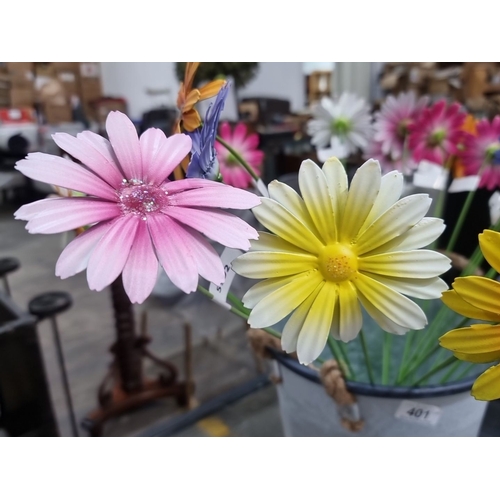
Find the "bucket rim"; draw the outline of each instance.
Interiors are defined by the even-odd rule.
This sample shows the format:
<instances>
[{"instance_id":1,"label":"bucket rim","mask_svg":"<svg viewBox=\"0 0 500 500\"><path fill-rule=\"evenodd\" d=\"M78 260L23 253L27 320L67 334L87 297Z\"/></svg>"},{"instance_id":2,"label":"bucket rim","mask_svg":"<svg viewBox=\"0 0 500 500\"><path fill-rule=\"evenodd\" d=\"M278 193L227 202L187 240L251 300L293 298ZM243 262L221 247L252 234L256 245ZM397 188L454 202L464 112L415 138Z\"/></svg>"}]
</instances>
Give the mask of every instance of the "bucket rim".
<instances>
[{"instance_id":1,"label":"bucket rim","mask_svg":"<svg viewBox=\"0 0 500 500\"><path fill-rule=\"evenodd\" d=\"M385 398L410 398L415 399L433 397L447 396L470 391L477 376L473 376L460 381L456 381L438 385L432 385L420 387L388 386L351 381L346 380L346 386L349 391L357 395L370 396ZM322 384L318 373L307 366L301 364L287 354L268 347L268 351L277 362L297 374L317 384Z\"/></svg>"}]
</instances>

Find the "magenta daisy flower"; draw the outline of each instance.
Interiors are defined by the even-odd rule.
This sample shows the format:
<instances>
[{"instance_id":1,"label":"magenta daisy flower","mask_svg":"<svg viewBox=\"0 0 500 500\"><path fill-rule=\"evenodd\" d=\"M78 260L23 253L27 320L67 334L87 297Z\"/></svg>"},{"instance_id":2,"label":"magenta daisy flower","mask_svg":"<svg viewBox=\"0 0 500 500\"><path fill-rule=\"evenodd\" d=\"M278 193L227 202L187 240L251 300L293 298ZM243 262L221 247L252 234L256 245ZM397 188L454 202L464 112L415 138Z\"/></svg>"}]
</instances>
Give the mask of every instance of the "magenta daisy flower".
<instances>
[{"instance_id":1,"label":"magenta daisy flower","mask_svg":"<svg viewBox=\"0 0 500 500\"><path fill-rule=\"evenodd\" d=\"M479 174L481 169L481 177L479 187L485 187L490 190L500 187L500 169L495 158L500 150L500 116L496 116L491 122L484 118L478 122L476 128L476 135L468 134L464 137L463 143L464 147L460 154L465 167L466 175L474 175Z\"/></svg>"},{"instance_id":2,"label":"magenta daisy flower","mask_svg":"<svg viewBox=\"0 0 500 500\"><path fill-rule=\"evenodd\" d=\"M141 303L149 296L156 282L159 262L173 283L186 293L196 291L199 275L217 285L224 281L223 265L216 251L200 233L226 246L247 250L250 246L249 240L258 238L256 231L241 219L220 209L250 209L261 203L259 198L251 193L205 179L167 180L170 173L191 150L191 140L187 135L177 134L167 138L161 130L150 128L139 137L132 122L121 112L110 112L106 124L109 141L89 131L73 136L59 132L52 137L57 145L81 163L43 153L33 153L17 163L16 168L29 178L85 193L85 197L46 199L22 206L14 215L18 219L29 221L26 226L30 233L56 233L90 225L91 227L73 240L62 252L56 264L56 275L64 279L87 269L87 278L90 289L100 291L122 274L124 287L131 301Z\"/></svg>"},{"instance_id":3,"label":"magenta daisy flower","mask_svg":"<svg viewBox=\"0 0 500 500\"><path fill-rule=\"evenodd\" d=\"M248 134L248 130L245 124L239 122L232 130L230 125L226 121L220 125L220 137L232 147L253 169L259 175L260 169L264 156L264 152L258 149L259 139L256 133ZM252 179L250 175L240 164L226 148L216 141L215 146L217 153L217 158L219 162L220 172L225 183L238 188L247 188L251 183Z\"/></svg>"},{"instance_id":4,"label":"magenta daisy flower","mask_svg":"<svg viewBox=\"0 0 500 500\"><path fill-rule=\"evenodd\" d=\"M418 162L423 160L427 160L443 166L450 155L455 155L458 151L457 147L461 140L463 135L461 128L466 116L466 114L460 110L460 104L456 103L448 105L443 99L430 107L424 109L417 120L409 126L410 133L409 138L409 147L412 153L414 159Z\"/></svg>"},{"instance_id":5,"label":"magenta daisy flower","mask_svg":"<svg viewBox=\"0 0 500 500\"><path fill-rule=\"evenodd\" d=\"M399 165L404 151L405 141L408 135L409 127L419 116L428 103L428 97L425 96L418 99L414 92L408 92L406 93L401 93L396 97L390 95L385 100L379 112L375 115L374 132L374 141L380 143L380 150L385 157Z\"/></svg>"}]
</instances>

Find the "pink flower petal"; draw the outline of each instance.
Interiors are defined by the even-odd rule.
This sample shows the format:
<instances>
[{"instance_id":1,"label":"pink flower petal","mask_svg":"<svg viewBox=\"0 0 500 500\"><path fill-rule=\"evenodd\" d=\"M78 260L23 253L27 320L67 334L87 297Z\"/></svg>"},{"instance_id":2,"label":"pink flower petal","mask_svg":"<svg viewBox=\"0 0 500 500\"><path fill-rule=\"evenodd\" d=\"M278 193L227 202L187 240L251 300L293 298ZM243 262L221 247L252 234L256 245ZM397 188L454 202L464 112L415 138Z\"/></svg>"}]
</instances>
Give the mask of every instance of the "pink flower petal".
<instances>
[{"instance_id":1,"label":"pink flower petal","mask_svg":"<svg viewBox=\"0 0 500 500\"><path fill-rule=\"evenodd\" d=\"M188 135L182 134L174 134L167 139L162 131L156 129L149 129L143 133L140 139L144 180L158 185L165 181L172 172L189 153L192 146L192 140ZM162 140L157 132L149 132L156 130L163 136Z\"/></svg>"},{"instance_id":2,"label":"pink flower petal","mask_svg":"<svg viewBox=\"0 0 500 500\"><path fill-rule=\"evenodd\" d=\"M111 146L107 140L91 132L85 132L74 137L65 133L57 133L52 136L55 143L62 149L81 162L93 172L108 183L112 187L118 187L123 179L123 176L110 153ZM104 141L108 143L108 147L100 142ZM95 139L92 136L100 137L101 141Z\"/></svg>"},{"instance_id":3,"label":"pink flower petal","mask_svg":"<svg viewBox=\"0 0 500 500\"><path fill-rule=\"evenodd\" d=\"M15 219L28 221L35 217L47 206L47 201L49 207L51 206L50 199L43 199L21 206L14 214Z\"/></svg>"},{"instance_id":4,"label":"pink flower petal","mask_svg":"<svg viewBox=\"0 0 500 500\"><path fill-rule=\"evenodd\" d=\"M225 279L224 269L220 257L210 244L205 239L205 238L189 227L185 227L185 232L192 238L189 242L190 247L197 265L198 273L207 280L217 285L221 285Z\"/></svg>"},{"instance_id":5,"label":"pink flower petal","mask_svg":"<svg viewBox=\"0 0 500 500\"><path fill-rule=\"evenodd\" d=\"M31 179L78 191L109 200L115 200L115 191L110 185L90 171L74 162L61 157L56 156L43 153L29 153L27 158L17 162L15 168Z\"/></svg>"},{"instance_id":6,"label":"pink flower petal","mask_svg":"<svg viewBox=\"0 0 500 500\"><path fill-rule=\"evenodd\" d=\"M241 122L238 122L234 128L233 135L233 140L235 144L237 143L242 144L247 134L247 129L246 125Z\"/></svg>"},{"instance_id":7,"label":"pink flower petal","mask_svg":"<svg viewBox=\"0 0 500 500\"><path fill-rule=\"evenodd\" d=\"M230 142L232 137L231 128L231 127L228 122L223 122L222 124L221 122L219 134L222 139L227 142L229 141Z\"/></svg>"},{"instance_id":8,"label":"pink flower petal","mask_svg":"<svg viewBox=\"0 0 500 500\"><path fill-rule=\"evenodd\" d=\"M252 208L260 204L260 198L254 194L244 190L231 187L223 184L216 186L181 192L170 196L172 205L208 207L242 209L247 209Z\"/></svg>"},{"instance_id":9,"label":"pink flower petal","mask_svg":"<svg viewBox=\"0 0 500 500\"><path fill-rule=\"evenodd\" d=\"M192 239L187 231L172 219L165 215L155 215L148 218L149 229L159 261L170 279L175 285L186 293L190 293L196 290L198 282L198 267L193 254L193 250L190 244Z\"/></svg>"},{"instance_id":10,"label":"pink flower petal","mask_svg":"<svg viewBox=\"0 0 500 500\"><path fill-rule=\"evenodd\" d=\"M78 236L69 243L62 252L56 264L55 274L62 279L72 276L82 271L87 268L88 262L93 249L102 237L109 229L110 222L103 222L95 225Z\"/></svg>"},{"instance_id":11,"label":"pink flower petal","mask_svg":"<svg viewBox=\"0 0 500 500\"><path fill-rule=\"evenodd\" d=\"M121 212L118 206L114 203L86 198L56 198L45 200L44 209L29 221L25 228L31 233L38 233L51 234L70 230L74 229L98 222L108 220L120 216Z\"/></svg>"},{"instance_id":12,"label":"pink flower petal","mask_svg":"<svg viewBox=\"0 0 500 500\"><path fill-rule=\"evenodd\" d=\"M218 182L204 179L196 178L184 178L186 179L165 182L162 186L170 194L192 189L204 188L207 187L217 186L221 185Z\"/></svg>"},{"instance_id":13,"label":"pink flower petal","mask_svg":"<svg viewBox=\"0 0 500 500\"><path fill-rule=\"evenodd\" d=\"M158 275L158 262L150 236L147 223L143 220L139 220L136 235L127 261L122 274L124 288L132 303L142 303L151 293L156 283Z\"/></svg>"},{"instance_id":14,"label":"pink flower petal","mask_svg":"<svg viewBox=\"0 0 500 500\"><path fill-rule=\"evenodd\" d=\"M213 209L200 210L183 207L170 207L164 212L180 222L200 232L206 236L226 246L233 248L239 248L247 251L250 247L249 239L258 239L258 234L256 230L237 216L228 213L221 210Z\"/></svg>"},{"instance_id":15,"label":"pink flower petal","mask_svg":"<svg viewBox=\"0 0 500 500\"><path fill-rule=\"evenodd\" d=\"M92 252L87 269L87 279L90 289L100 291L113 282L121 273L129 256L130 250L135 239L137 227L140 220L138 217L130 216L123 216L113 220L106 233L97 244Z\"/></svg>"},{"instance_id":16,"label":"pink flower petal","mask_svg":"<svg viewBox=\"0 0 500 500\"><path fill-rule=\"evenodd\" d=\"M118 111L113 111L109 113L106 122L106 130L111 144L125 175L127 180L138 179L142 179L142 169L141 150L136 128L130 119L124 114Z\"/></svg>"},{"instance_id":17,"label":"pink flower petal","mask_svg":"<svg viewBox=\"0 0 500 500\"><path fill-rule=\"evenodd\" d=\"M77 133L77 138L89 146L93 148L101 155L103 159L108 165L108 170L112 171L112 167L116 167L119 172L120 176L119 184L126 177L122 169L111 145L109 141L103 137L90 131L84 131L78 134Z\"/></svg>"}]
</instances>

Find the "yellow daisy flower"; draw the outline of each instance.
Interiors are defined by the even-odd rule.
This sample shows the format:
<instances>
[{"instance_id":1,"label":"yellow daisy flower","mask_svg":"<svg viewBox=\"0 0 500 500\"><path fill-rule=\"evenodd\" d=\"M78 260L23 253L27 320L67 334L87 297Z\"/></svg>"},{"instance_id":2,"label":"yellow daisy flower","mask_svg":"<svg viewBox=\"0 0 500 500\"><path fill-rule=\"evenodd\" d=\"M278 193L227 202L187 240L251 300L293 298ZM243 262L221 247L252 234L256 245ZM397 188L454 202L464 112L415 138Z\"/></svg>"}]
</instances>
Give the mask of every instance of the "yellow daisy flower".
<instances>
[{"instance_id":1,"label":"yellow daisy flower","mask_svg":"<svg viewBox=\"0 0 500 500\"><path fill-rule=\"evenodd\" d=\"M405 295L427 299L440 297L447 286L438 276L450 268L449 258L437 252L421 249L436 239L444 229L443 220L424 216L432 203L427 194L415 194L399 200L403 186L403 176L395 170L382 177L379 161L370 160L357 169L349 190L346 171L338 158L329 158L321 168L310 160L303 161L299 171L299 185L302 197L290 187L277 181L269 183L269 198L261 198L262 204L252 210L261 224L275 234L260 232L258 241L252 243L251 251L233 261L233 269L242 276L264 280L253 286L243 297L244 305L252 310L248 322L255 329L271 326L290 315L282 332L282 348L288 352L297 351L298 360L306 365L317 358L324 348L329 334L345 342L352 340L358 335L362 325L361 305L383 330L396 334L404 334L410 329L422 329L428 322L422 309Z\"/></svg>"},{"instance_id":2,"label":"yellow daisy flower","mask_svg":"<svg viewBox=\"0 0 500 500\"><path fill-rule=\"evenodd\" d=\"M444 292L442 299L447 306L465 317L496 323L500 323L500 283L492 279L476 276L468 276L455 279L451 290ZM488 363L500 360L500 324L476 324L467 327L451 330L439 339L441 346L452 351L458 359L474 363ZM474 383L471 393L478 400L489 401L500 398L500 364L487 369ZM498 272L500 271L500 233L490 230L485 230L479 236L479 242L483 255L490 265Z\"/></svg>"}]
</instances>

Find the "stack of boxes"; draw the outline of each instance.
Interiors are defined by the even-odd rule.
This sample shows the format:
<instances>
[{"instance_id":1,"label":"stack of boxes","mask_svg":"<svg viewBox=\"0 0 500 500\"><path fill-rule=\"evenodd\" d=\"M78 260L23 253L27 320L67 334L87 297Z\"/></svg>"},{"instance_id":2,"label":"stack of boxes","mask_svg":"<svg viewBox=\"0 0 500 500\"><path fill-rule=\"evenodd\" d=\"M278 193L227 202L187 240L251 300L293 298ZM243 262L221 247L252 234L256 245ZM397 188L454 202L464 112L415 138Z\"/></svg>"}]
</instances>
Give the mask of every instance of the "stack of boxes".
<instances>
[{"instance_id":1,"label":"stack of boxes","mask_svg":"<svg viewBox=\"0 0 500 500\"><path fill-rule=\"evenodd\" d=\"M100 70L100 63L56 62L13 62L11 63L0 63L0 107L21 108L27 107L36 108L45 123L56 124L73 121L74 110L80 106L88 120L97 120L94 102L102 98L102 90Z\"/></svg>"}]
</instances>

